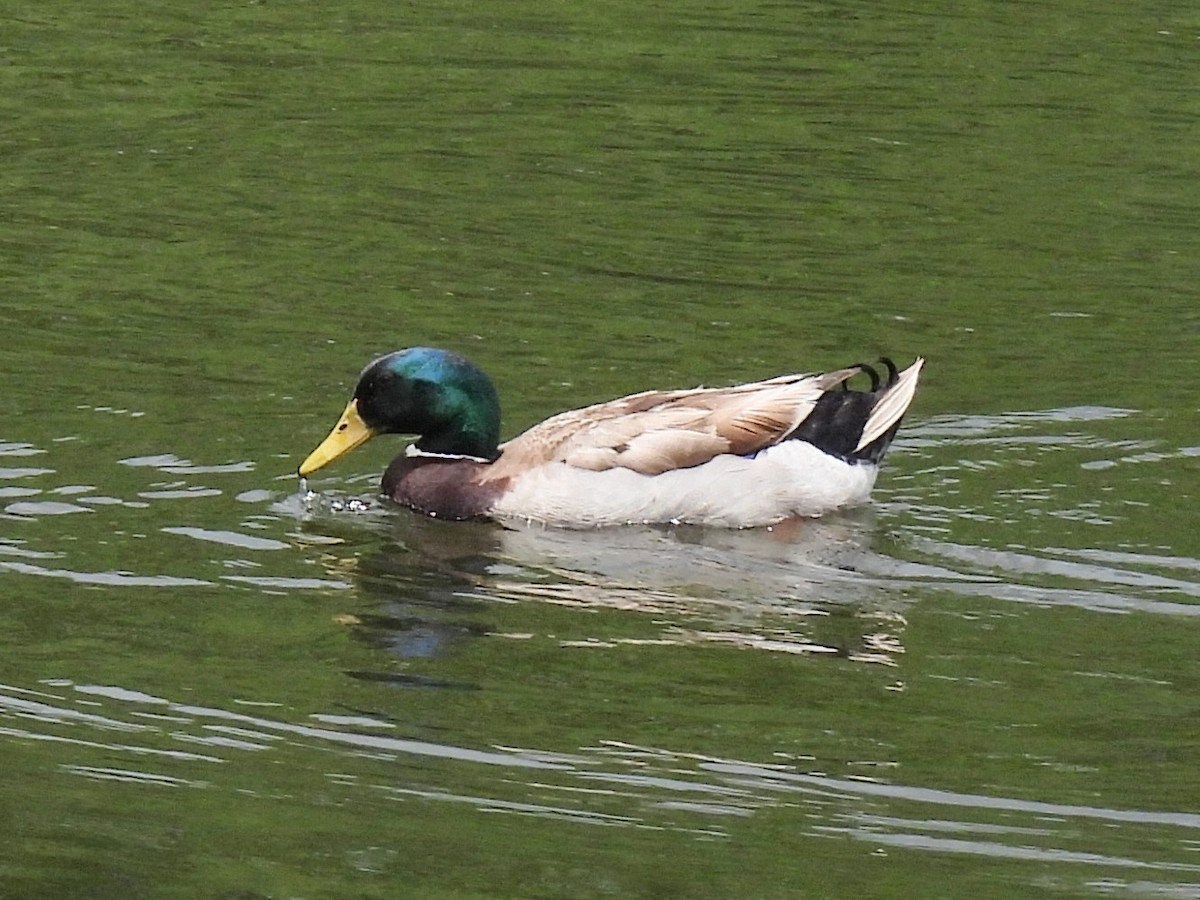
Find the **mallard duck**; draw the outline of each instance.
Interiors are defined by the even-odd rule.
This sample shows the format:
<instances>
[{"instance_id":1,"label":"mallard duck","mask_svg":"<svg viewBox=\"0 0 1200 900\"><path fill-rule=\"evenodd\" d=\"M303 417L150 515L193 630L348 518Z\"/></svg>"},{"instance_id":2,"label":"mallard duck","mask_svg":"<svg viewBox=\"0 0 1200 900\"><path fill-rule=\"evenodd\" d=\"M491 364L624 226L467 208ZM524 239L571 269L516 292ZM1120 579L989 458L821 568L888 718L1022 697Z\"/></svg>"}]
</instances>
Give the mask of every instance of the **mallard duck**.
<instances>
[{"instance_id":1,"label":"mallard duck","mask_svg":"<svg viewBox=\"0 0 1200 900\"><path fill-rule=\"evenodd\" d=\"M885 357L886 379L865 363L821 374L794 374L723 388L647 391L553 416L503 444L499 443L500 403L492 380L466 358L444 350L417 346L374 359L362 372L352 397L333 430L298 468L304 478L378 433L397 433L418 436L382 475L382 492L396 502L433 517L515 519L558 526L584 527L639 523L690 523L734 527L766 526L791 517L813 517L867 500L880 463L913 398L924 360L920 358L902 372ZM871 380L870 390L850 390L846 382L862 373Z\"/></svg>"}]
</instances>

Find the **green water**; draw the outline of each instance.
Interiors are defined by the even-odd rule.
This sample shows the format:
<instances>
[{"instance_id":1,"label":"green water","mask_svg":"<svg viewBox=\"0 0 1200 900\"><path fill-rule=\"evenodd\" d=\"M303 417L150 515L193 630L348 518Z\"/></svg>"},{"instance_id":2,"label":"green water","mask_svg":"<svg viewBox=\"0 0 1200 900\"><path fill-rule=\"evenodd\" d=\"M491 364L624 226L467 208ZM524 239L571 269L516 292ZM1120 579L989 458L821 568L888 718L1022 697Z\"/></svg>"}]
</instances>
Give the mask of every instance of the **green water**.
<instances>
[{"instance_id":1,"label":"green water","mask_svg":"<svg viewBox=\"0 0 1200 900\"><path fill-rule=\"evenodd\" d=\"M479 4L129 4L9 3L0 22L0 629L1 897L629 897L1200 896L1198 398L1196 393L1200 16L1190 4ZM507 436L558 410L645 388L724 383L890 355L929 357L928 375L869 507L783 533L632 529L576 533L424 521L376 501L373 487L396 445L379 439L312 479L320 500L303 504L293 470L333 423L361 366L375 354L422 343L466 352L498 381Z\"/></svg>"}]
</instances>

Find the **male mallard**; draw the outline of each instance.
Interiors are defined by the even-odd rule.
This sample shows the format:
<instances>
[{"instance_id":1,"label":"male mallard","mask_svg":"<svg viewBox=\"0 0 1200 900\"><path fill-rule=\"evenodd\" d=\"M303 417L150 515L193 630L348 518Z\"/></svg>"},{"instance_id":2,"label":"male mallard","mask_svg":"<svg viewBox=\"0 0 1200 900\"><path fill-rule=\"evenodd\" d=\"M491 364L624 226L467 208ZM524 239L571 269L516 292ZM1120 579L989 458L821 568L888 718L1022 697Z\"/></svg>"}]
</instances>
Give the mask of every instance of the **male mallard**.
<instances>
[{"instance_id":1,"label":"male mallard","mask_svg":"<svg viewBox=\"0 0 1200 900\"><path fill-rule=\"evenodd\" d=\"M828 373L787 375L732 387L643 392L554 416L499 445L500 406L490 377L463 357L444 350L420 347L395 352L372 361L361 374L353 396L334 429L298 468L304 477L378 433L416 434L419 438L389 465L382 479L382 492L404 506L440 518L513 518L567 527L679 522L736 527L768 525L792 516L811 517L867 500L880 462L912 400L924 360L919 358L901 373L885 358L888 376L884 382L869 365L859 364ZM862 372L871 378L871 390L849 390L845 382Z\"/></svg>"}]
</instances>

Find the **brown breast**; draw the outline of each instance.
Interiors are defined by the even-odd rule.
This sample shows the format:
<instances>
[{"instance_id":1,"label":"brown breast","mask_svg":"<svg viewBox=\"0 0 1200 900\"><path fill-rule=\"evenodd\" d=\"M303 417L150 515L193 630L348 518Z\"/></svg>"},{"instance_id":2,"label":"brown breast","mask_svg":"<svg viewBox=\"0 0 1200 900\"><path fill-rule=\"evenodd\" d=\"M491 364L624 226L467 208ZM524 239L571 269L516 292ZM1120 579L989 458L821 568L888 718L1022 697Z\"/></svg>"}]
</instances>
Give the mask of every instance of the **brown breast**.
<instances>
[{"instance_id":1,"label":"brown breast","mask_svg":"<svg viewBox=\"0 0 1200 900\"><path fill-rule=\"evenodd\" d=\"M503 478L480 483L480 479L486 472L488 464L469 460L401 456L394 459L383 475L381 486L382 492L398 503L434 517L459 520L489 517L495 502L508 486L509 479Z\"/></svg>"}]
</instances>

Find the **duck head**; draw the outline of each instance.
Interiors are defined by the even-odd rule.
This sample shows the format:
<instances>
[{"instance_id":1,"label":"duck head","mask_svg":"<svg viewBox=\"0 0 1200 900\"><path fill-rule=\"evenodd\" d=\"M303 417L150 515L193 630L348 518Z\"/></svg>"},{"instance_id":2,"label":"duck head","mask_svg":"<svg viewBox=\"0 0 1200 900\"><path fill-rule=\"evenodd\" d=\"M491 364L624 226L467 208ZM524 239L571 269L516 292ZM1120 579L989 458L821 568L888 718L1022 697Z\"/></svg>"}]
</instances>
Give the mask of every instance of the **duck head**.
<instances>
[{"instance_id":1,"label":"duck head","mask_svg":"<svg viewBox=\"0 0 1200 900\"><path fill-rule=\"evenodd\" d=\"M416 450L423 453L472 457L489 461L497 458L500 424L500 407L497 392L490 378L470 361L449 351L420 347L394 352L373 361L362 371L352 397L332 431L299 467L298 474L305 477L375 435L387 433L417 435Z\"/></svg>"}]
</instances>

